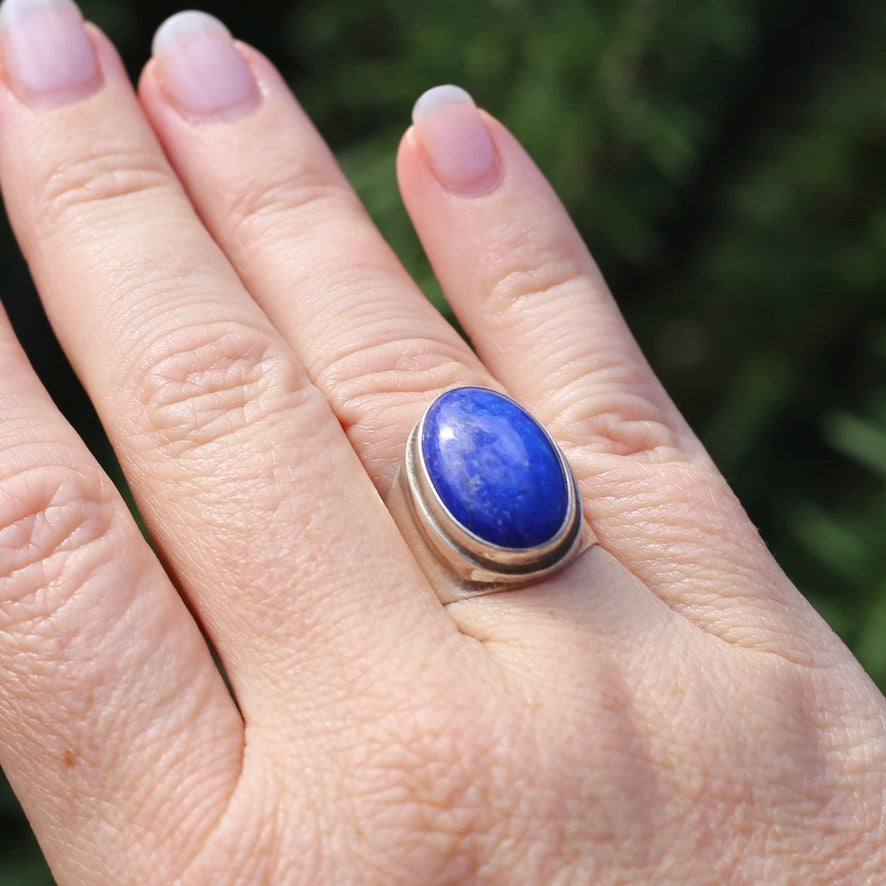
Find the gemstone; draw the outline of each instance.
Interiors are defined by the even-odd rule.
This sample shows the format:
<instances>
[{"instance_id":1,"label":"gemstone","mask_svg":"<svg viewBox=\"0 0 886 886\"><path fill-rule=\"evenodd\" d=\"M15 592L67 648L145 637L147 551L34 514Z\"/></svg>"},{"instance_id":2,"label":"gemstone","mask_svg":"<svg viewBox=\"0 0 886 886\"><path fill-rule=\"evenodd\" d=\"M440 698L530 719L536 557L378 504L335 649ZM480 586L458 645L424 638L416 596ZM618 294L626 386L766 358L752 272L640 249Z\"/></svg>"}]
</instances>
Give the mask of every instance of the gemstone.
<instances>
[{"instance_id":1,"label":"gemstone","mask_svg":"<svg viewBox=\"0 0 886 886\"><path fill-rule=\"evenodd\" d=\"M521 407L505 396L486 389L465 387L445 392L432 405L425 418L421 439L422 454L429 479L449 514L465 528L486 543L513 549L529 549L549 542L563 526L569 506L569 481L553 444L538 422Z\"/></svg>"}]
</instances>

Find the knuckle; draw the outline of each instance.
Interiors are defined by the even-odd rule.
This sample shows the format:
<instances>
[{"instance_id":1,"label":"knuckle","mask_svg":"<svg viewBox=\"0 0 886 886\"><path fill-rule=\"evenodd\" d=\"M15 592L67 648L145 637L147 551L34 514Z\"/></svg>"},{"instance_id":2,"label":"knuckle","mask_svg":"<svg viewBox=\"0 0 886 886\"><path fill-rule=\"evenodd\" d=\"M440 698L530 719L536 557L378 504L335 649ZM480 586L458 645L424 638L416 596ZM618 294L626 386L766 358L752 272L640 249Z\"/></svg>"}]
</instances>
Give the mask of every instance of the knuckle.
<instances>
[{"instance_id":1,"label":"knuckle","mask_svg":"<svg viewBox=\"0 0 886 886\"><path fill-rule=\"evenodd\" d=\"M378 489L384 494L392 482L402 455L403 440L429 403L437 394L458 384L491 385L490 378L477 361L465 360L465 347L459 342L421 338L394 339L354 349L326 367L318 379L321 388L328 392L341 426L364 463L373 466L372 472Z\"/></svg>"},{"instance_id":2,"label":"knuckle","mask_svg":"<svg viewBox=\"0 0 886 886\"><path fill-rule=\"evenodd\" d=\"M677 434L661 417L661 409L649 399L627 385L598 386L593 397L576 390L571 397L568 390L562 392L556 421L551 422L551 430L567 447L580 449L587 453L627 456L641 456L654 460L685 461Z\"/></svg>"},{"instance_id":3,"label":"knuckle","mask_svg":"<svg viewBox=\"0 0 886 886\"><path fill-rule=\"evenodd\" d=\"M321 220L325 217L337 217L343 206L353 209L358 203L352 191L323 166L304 166L295 173L288 167L272 171L262 170L261 177L237 183L235 192L229 196L226 223L238 242L248 242L257 237L262 237L290 218L294 212Z\"/></svg>"},{"instance_id":4,"label":"knuckle","mask_svg":"<svg viewBox=\"0 0 886 886\"><path fill-rule=\"evenodd\" d=\"M682 430L681 422L628 334L587 254L551 236L527 236L506 238L482 270L483 291L488 293L483 307L487 323L494 331L541 343L547 388L558 392L544 407L551 433L580 458L594 454L635 456L655 461L684 461L695 446ZM567 326L570 315L592 317L587 335L576 348Z\"/></svg>"},{"instance_id":5,"label":"knuckle","mask_svg":"<svg viewBox=\"0 0 886 886\"><path fill-rule=\"evenodd\" d=\"M486 269L486 279L481 282L481 291L486 292L485 307L491 321L513 322L514 317L524 316L538 302L547 303L559 295L587 283L587 267L575 255L554 245L540 245L531 238L507 241L506 248L496 251Z\"/></svg>"},{"instance_id":6,"label":"knuckle","mask_svg":"<svg viewBox=\"0 0 886 886\"><path fill-rule=\"evenodd\" d=\"M40 466L0 479L0 588L0 616L3 622L18 624L34 621L46 622L58 612L70 594L70 588L81 584L108 559L109 550L117 546L113 536L120 523L119 510L109 482L96 473L88 475L68 466Z\"/></svg>"},{"instance_id":7,"label":"knuckle","mask_svg":"<svg viewBox=\"0 0 886 886\"><path fill-rule=\"evenodd\" d=\"M382 403L396 409L423 408L434 394L455 384L489 383L488 376L476 365L467 365L461 343L429 338L396 338L357 347L342 355L326 367L321 376L324 388L335 391L336 409L343 426L349 431L370 422L374 434L378 431L380 420L387 424L390 420L379 407Z\"/></svg>"},{"instance_id":8,"label":"knuckle","mask_svg":"<svg viewBox=\"0 0 886 886\"><path fill-rule=\"evenodd\" d=\"M163 159L148 151L134 150L96 151L67 159L55 165L40 189L35 205L39 207L38 225L50 232L60 222L92 205L106 206L110 203L121 202L136 196L169 189L171 185L171 177Z\"/></svg>"},{"instance_id":9,"label":"knuckle","mask_svg":"<svg viewBox=\"0 0 886 886\"><path fill-rule=\"evenodd\" d=\"M304 399L307 385L280 344L267 332L241 325L223 324L205 324L181 329L146 350L136 359L131 386L144 411L145 428L152 448L158 446L168 456L182 456L221 441L230 441L243 431L273 421L278 414Z\"/></svg>"}]
</instances>

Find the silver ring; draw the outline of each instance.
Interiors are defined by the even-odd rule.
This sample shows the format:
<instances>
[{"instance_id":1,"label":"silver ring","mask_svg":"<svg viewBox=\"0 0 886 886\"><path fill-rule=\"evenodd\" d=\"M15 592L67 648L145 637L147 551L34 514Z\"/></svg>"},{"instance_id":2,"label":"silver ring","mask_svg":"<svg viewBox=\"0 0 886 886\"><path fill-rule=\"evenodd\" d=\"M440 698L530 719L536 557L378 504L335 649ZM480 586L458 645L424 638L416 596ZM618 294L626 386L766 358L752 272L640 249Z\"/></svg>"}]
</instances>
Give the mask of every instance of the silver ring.
<instances>
[{"instance_id":1,"label":"silver ring","mask_svg":"<svg viewBox=\"0 0 886 886\"><path fill-rule=\"evenodd\" d=\"M515 401L493 390L477 387L461 387L448 390L432 402L410 434L398 480L398 501L392 511L402 524L405 516L417 532L405 533L414 550L419 543L432 557L416 552L443 603L523 586L540 580L564 568L594 542L584 519L578 486L573 472L563 453L543 426Z\"/></svg>"}]
</instances>

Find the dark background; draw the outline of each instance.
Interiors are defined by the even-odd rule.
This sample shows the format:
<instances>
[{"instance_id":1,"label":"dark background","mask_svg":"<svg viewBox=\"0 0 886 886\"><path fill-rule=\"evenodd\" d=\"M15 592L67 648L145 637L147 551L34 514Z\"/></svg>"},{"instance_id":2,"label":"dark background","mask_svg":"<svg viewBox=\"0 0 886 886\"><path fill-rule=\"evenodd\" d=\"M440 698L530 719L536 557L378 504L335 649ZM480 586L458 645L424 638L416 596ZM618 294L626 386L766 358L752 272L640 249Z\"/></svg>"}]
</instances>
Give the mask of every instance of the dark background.
<instances>
[{"instance_id":1,"label":"dark background","mask_svg":"<svg viewBox=\"0 0 886 886\"><path fill-rule=\"evenodd\" d=\"M416 96L438 82L457 82L514 130L550 177L582 230L650 360L732 484L785 570L852 648L881 687L886 686L886 34L886 3L797 0L587 0L438 0L308 0L286 3L255 0L204 5L276 62L338 155L378 223L432 299L440 297L401 206L394 179L393 155ZM52 396L107 464L110 454L94 416L49 332L8 229L0 239L2 298ZM135 78L149 51L152 32L177 6L83 2L85 14L112 35ZM52 883L16 801L3 784L0 788L0 885Z\"/></svg>"}]
</instances>

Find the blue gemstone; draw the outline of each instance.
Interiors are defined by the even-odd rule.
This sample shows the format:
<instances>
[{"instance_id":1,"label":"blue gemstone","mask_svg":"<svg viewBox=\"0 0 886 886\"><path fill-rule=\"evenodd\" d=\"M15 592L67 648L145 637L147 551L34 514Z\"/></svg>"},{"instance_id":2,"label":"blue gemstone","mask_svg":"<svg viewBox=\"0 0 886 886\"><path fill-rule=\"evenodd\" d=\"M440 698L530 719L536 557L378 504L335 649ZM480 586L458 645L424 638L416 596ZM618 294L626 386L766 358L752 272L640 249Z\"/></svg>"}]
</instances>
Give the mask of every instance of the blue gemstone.
<instances>
[{"instance_id":1,"label":"blue gemstone","mask_svg":"<svg viewBox=\"0 0 886 886\"><path fill-rule=\"evenodd\" d=\"M459 388L441 395L430 408L425 419L421 441L424 460L430 480L446 508L457 521L485 542L508 548L521 549L531 548L550 541L562 527L568 510L568 482L555 448L537 421L513 401L495 392L478 388Z\"/></svg>"}]
</instances>

